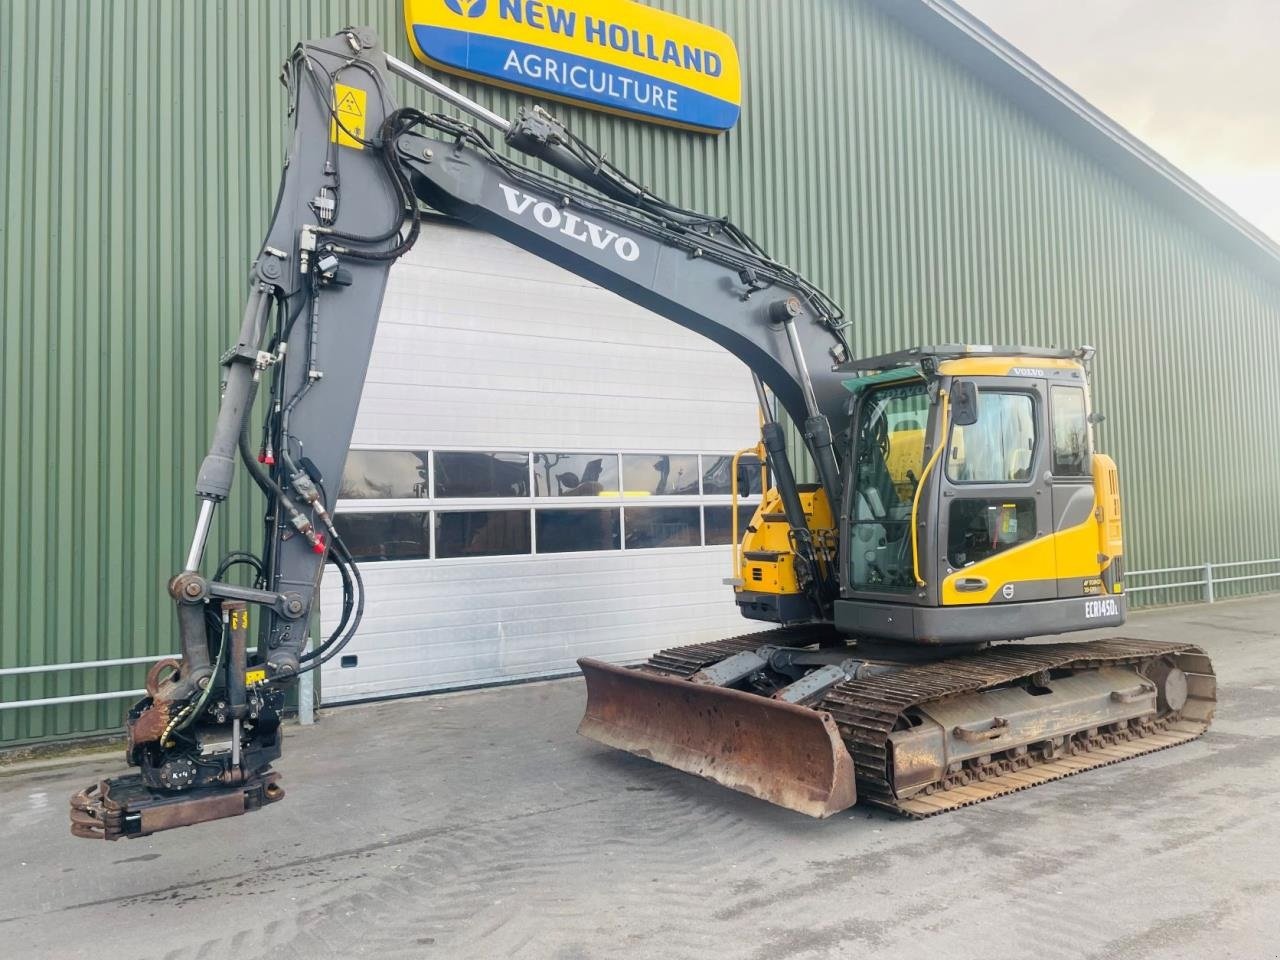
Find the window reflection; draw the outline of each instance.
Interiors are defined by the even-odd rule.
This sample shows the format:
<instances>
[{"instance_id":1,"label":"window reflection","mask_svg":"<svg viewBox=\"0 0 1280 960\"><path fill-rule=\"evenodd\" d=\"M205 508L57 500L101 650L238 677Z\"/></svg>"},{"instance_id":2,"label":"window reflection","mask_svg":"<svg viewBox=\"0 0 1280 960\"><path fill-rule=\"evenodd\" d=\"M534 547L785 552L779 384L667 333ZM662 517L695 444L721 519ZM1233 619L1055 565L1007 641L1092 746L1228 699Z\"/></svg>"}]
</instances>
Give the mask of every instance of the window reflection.
<instances>
[{"instance_id":1,"label":"window reflection","mask_svg":"<svg viewBox=\"0 0 1280 960\"><path fill-rule=\"evenodd\" d=\"M948 527L948 560L955 568L964 568L1033 538L1036 534L1035 503L1033 499L1015 499L986 498L982 499L957 499L951 504Z\"/></svg>"},{"instance_id":2,"label":"window reflection","mask_svg":"<svg viewBox=\"0 0 1280 960\"><path fill-rule=\"evenodd\" d=\"M438 451L435 455L435 495L440 498L526 497L529 493L528 455L516 453L462 452Z\"/></svg>"},{"instance_id":3,"label":"window reflection","mask_svg":"<svg viewBox=\"0 0 1280 960\"><path fill-rule=\"evenodd\" d=\"M351 450L348 455L338 497L350 499L385 499L426 498L428 494L428 455L427 451Z\"/></svg>"},{"instance_id":4,"label":"window reflection","mask_svg":"<svg viewBox=\"0 0 1280 960\"><path fill-rule=\"evenodd\" d=\"M738 533L730 532L730 509L727 505L701 506L699 496L727 496L731 491L732 455L645 453L540 453L491 451L352 450L339 492L342 499L436 499L440 506L463 499L485 499L484 509L441 509L430 507L392 512L344 512L336 518L341 534L358 562L430 558L434 532L434 555L440 559L533 554L542 554L727 544L741 537L759 501L740 504ZM760 497L761 467L753 456L740 459L741 496ZM658 507L641 500L627 502L625 518L620 512L620 493L636 497L684 497L683 505ZM574 497L562 507L537 508L529 497Z\"/></svg>"},{"instance_id":5,"label":"window reflection","mask_svg":"<svg viewBox=\"0 0 1280 960\"><path fill-rule=\"evenodd\" d=\"M613 454L536 453L534 459L535 495L557 497L563 496L589 497L617 495L619 491L618 456Z\"/></svg>"},{"instance_id":6,"label":"window reflection","mask_svg":"<svg viewBox=\"0 0 1280 960\"><path fill-rule=\"evenodd\" d=\"M1027 394L983 392L979 391L977 423L955 427L952 432L951 445L947 460L947 476L955 482L1024 482L1030 478L1036 438L1033 401Z\"/></svg>"},{"instance_id":7,"label":"window reflection","mask_svg":"<svg viewBox=\"0 0 1280 960\"><path fill-rule=\"evenodd\" d=\"M732 511L731 506L708 506L704 508L705 540L706 545L716 545L740 542L755 512L756 504L739 504L738 515L738 528L736 536L731 535Z\"/></svg>"},{"instance_id":8,"label":"window reflection","mask_svg":"<svg viewBox=\"0 0 1280 960\"><path fill-rule=\"evenodd\" d=\"M848 557L852 586L863 589L886 590L917 589L911 553L910 518L916 491L924 472L924 432L931 405L927 386L922 380L877 388L860 400L855 428L856 439L853 494Z\"/></svg>"},{"instance_id":9,"label":"window reflection","mask_svg":"<svg viewBox=\"0 0 1280 960\"><path fill-rule=\"evenodd\" d=\"M1056 385L1051 388L1051 404L1053 447L1053 474L1060 476L1085 476L1089 475L1090 461L1088 449L1088 428L1083 389Z\"/></svg>"},{"instance_id":10,"label":"window reflection","mask_svg":"<svg viewBox=\"0 0 1280 960\"><path fill-rule=\"evenodd\" d=\"M703 456L703 493L709 495L731 495L733 455L726 456ZM746 483L740 483L738 492L739 496L759 496L761 492L761 472L759 459L752 455L743 455L739 460L740 480Z\"/></svg>"},{"instance_id":11,"label":"window reflection","mask_svg":"<svg viewBox=\"0 0 1280 960\"><path fill-rule=\"evenodd\" d=\"M628 507L625 512L626 549L669 547L696 546L701 542L700 518L698 507Z\"/></svg>"},{"instance_id":12,"label":"window reflection","mask_svg":"<svg viewBox=\"0 0 1280 960\"><path fill-rule=\"evenodd\" d=\"M623 489L625 494L633 496L638 495L669 496L698 495L699 491L699 467L697 455L628 454L623 456Z\"/></svg>"},{"instance_id":13,"label":"window reflection","mask_svg":"<svg viewBox=\"0 0 1280 960\"><path fill-rule=\"evenodd\" d=\"M379 512L375 513L340 513L335 516L335 526L354 559L359 562L429 558L430 541L428 522L429 513L423 512Z\"/></svg>"},{"instance_id":14,"label":"window reflection","mask_svg":"<svg viewBox=\"0 0 1280 960\"><path fill-rule=\"evenodd\" d=\"M537 550L538 554L620 549L620 523L617 509L538 509L536 513Z\"/></svg>"},{"instance_id":15,"label":"window reflection","mask_svg":"<svg viewBox=\"0 0 1280 960\"><path fill-rule=\"evenodd\" d=\"M528 510L489 510L482 511L440 512L436 513L436 557L443 558L529 554L531 549L530 518Z\"/></svg>"}]
</instances>

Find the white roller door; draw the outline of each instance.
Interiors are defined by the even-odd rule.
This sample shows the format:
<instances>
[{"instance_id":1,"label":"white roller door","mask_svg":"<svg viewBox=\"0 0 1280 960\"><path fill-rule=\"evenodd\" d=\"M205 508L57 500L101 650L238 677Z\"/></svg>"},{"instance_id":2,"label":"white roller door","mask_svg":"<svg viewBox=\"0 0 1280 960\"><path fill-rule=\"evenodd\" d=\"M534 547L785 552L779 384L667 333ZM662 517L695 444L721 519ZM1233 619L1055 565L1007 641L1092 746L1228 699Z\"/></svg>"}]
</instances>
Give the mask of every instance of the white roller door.
<instances>
[{"instance_id":1,"label":"white roller door","mask_svg":"<svg viewBox=\"0 0 1280 960\"><path fill-rule=\"evenodd\" d=\"M433 223L391 273L338 513L361 562L368 600L359 635L323 673L323 699L334 702L570 673L579 655L630 662L672 643L696 642L755 628L739 616L723 579L730 571L725 455L755 442L758 430L751 380L745 366L711 343L492 236L453 224ZM326 636L340 616L341 586L331 570L322 590L321 629Z\"/></svg>"}]
</instances>

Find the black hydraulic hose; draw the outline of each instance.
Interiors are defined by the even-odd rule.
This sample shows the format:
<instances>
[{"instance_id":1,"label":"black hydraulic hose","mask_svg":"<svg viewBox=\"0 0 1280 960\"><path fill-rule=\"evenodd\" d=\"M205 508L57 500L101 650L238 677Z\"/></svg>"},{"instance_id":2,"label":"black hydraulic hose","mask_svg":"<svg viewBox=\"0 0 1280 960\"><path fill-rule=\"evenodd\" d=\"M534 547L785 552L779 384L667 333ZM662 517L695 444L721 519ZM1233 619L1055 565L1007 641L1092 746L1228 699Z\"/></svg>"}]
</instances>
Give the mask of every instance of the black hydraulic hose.
<instances>
[{"instance_id":1,"label":"black hydraulic hose","mask_svg":"<svg viewBox=\"0 0 1280 960\"><path fill-rule=\"evenodd\" d=\"M355 584L356 606L350 625L344 635L331 650L317 658L311 667L313 669L328 662L338 655L354 636L363 617L365 598L365 589L358 567L341 538L335 536L334 541L335 553L340 554L344 562L349 568Z\"/></svg>"},{"instance_id":2,"label":"black hydraulic hose","mask_svg":"<svg viewBox=\"0 0 1280 960\"><path fill-rule=\"evenodd\" d=\"M355 583L357 600L352 621L342 637L335 641L332 637L326 642L321 650L316 651L317 656L294 673L274 678L278 681L288 681L318 668L331 660L341 652L354 636L363 617L365 598L364 584L358 567L341 538L335 535L333 541L333 551L341 556L343 563L348 564Z\"/></svg>"},{"instance_id":3,"label":"black hydraulic hose","mask_svg":"<svg viewBox=\"0 0 1280 960\"><path fill-rule=\"evenodd\" d=\"M426 116L418 111L406 108L394 112L385 118L379 129L377 141L379 156L388 177L394 186L399 204L400 217L381 233L374 235L358 235L336 230L326 230L325 235L347 243L376 244L399 236L407 213L410 220L410 233L394 247L386 250L367 251L347 249L347 255L363 260L382 261L397 259L415 244L420 228L420 211L415 194L394 153L395 139L413 126L425 120Z\"/></svg>"},{"instance_id":4,"label":"black hydraulic hose","mask_svg":"<svg viewBox=\"0 0 1280 960\"><path fill-rule=\"evenodd\" d=\"M259 581L263 576L263 566L261 560L256 555L243 551L234 551L225 555L220 561L213 579L220 582L222 578L231 567L241 564L253 567Z\"/></svg>"},{"instance_id":5,"label":"black hydraulic hose","mask_svg":"<svg viewBox=\"0 0 1280 960\"><path fill-rule=\"evenodd\" d=\"M251 385L242 420L238 444L241 458L250 476L268 499L278 498L287 503L288 498L286 493L262 467L251 449L249 436L251 413L259 384L255 380Z\"/></svg>"},{"instance_id":6,"label":"black hydraulic hose","mask_svg":"<svg viewBox=\"0 0 1280 960\"><path fill-rule=\"evenodd\" d=\"M299 658L301 663L307 663L319 657L323 658L333 647L345 633L350 621L355 600L354 587L349 567L337 551L332 551L332 557L342 579L344 592L343 611L338 624L330 635L319 647Z\"/></svg>"}]
</instances>

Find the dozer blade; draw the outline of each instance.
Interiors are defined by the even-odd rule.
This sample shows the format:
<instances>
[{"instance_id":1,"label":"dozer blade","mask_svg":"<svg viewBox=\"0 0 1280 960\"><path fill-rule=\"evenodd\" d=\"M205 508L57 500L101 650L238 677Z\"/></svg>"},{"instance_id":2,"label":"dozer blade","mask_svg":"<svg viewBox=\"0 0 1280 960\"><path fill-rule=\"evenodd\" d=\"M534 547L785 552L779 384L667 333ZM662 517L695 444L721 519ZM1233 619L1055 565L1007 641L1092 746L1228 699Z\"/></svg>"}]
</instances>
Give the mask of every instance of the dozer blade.
<instances>
[{"instance_id":1,"label":"dozer blade","mask_svg":"<svg viewBox=\"0 0 1280 960\"><path fill-rule=\"evenodd\" d=\"M853 805L857 799L853 761L830 714L734 689L701 684L635 669L626 669L588 658L578 661L587 682L587 706L578 733L596 741L713 781L730 788L814 817L824 818Z\"/></svg>"}]
</instances>

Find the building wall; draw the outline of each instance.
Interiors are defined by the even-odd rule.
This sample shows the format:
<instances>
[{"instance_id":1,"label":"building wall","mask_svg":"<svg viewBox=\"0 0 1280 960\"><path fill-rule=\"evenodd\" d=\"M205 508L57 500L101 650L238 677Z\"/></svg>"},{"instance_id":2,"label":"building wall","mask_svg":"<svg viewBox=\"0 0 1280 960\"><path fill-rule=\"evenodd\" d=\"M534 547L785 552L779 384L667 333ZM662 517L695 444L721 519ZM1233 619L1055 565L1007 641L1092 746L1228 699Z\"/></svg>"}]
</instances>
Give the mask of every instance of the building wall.
<instances>
[{"instance_id":1,"label":"building wall","mask_svg":"<svg viewBox=\"0 0 1280 960\"><path fill-rule=\"evenodd\" d=\"M698 477L709 473L727 482L726 456L753 443L759 427L754 390L746 366L715 344L490 234L458 225L427 222L415 247L392 267L352 441L355 451L337 510L344 538L359 560L363 542L380 558L393 538L396 558L362 564L367 603L359 632L339 657L321 668L325 703L570 673L580 655L625 662L646 657L656 646L710 641L760 627L740 616L724 580L732 572L732 549L713 527L718 512L727 535L731 498ZM505 473L503 490L468 485L469 498L451 494L443 479L451 451L501 452L524 461L523 485ZM323 581L320 633L329 636L339 621L343 590L336 574ZM599 485L571 482L574 496L557 496L561 471L586 480L585 464L609 462ZM429 530L463 509L473 524L463 538ZM665 454L671 469L664 496L646 468ZM571 529L571 538L543 535L547 516ZM428 451L434 457L435 493L421 478ZM550 458L567 451L587 455L552 468ZM469 463L467 471L476 486L488 472ZM757 499L739 517L744 526ZM399 515L390 525L381 511Z\"/></svg>"},{"instance_id":2,"label":"building wall","mask_svg":"<svg viewBox=\"0 0 1280 960\"><path fill-rule=\"evenodd\" d=\"M736 38L744 63L744 110L739 128L716 139L556 106L575 129L657 190L681 202L732 215L780 259L801 267L847 306L858 350L868 353L919 341L964 340L1097 345L1098 406L1109 418L1099 437L1122 465L1132 569L1272 555L1280 518L1274 446L1278 417L1266 362L1280 340L1280 293L1275 276L1255 273L1060 139L864 0L664 0L654 4L718 25ZM225 0L221 2L14 0L0 5L0 97L10 117L0 154L0 308L3 312L0 555L0 665L38 664L170 652L174 637L163 585L182 555L195 507L189 489L215 407L218 355L234 332L246 268L268 218L286 129L277 69L293 41L357 21L375 25L396 54L408 60L398 0ZM114 728L123 704L114 701L72 708L0 712L0 741L19 741ZM0 679L0 699L34 698L140 685L139 669L118 669ZM253 507L246 499L220 518L213 548L257 545ZM467 93L507 114L521 98L460 82Z\"/></svg>"}]
</instances>

